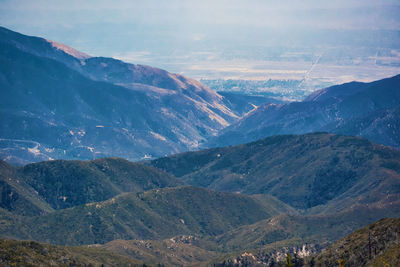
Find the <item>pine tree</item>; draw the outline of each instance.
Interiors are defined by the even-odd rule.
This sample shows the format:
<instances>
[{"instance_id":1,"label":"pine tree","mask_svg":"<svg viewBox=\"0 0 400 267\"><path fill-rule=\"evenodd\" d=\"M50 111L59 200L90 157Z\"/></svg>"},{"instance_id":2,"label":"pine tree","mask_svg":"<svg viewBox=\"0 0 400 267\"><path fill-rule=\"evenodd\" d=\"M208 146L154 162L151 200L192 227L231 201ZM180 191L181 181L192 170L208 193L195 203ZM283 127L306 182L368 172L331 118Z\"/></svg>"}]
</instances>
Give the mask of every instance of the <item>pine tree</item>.
<instances>
[{"instance_id":1,"label":"pine tree","mask_svg":"<svg viewBox=\"0 0 400 267\"><path fill-rule=\"evenodd\" d=\"M288 253L286 258L285 267L294 267L294 264L292 262L290 253Z\"/></svg>"},{"instance_id":2,"label":"pine tree","mask_svg":"<svg viewBox=\"0 0 400 267\"><path fill-rule=\"evenodd\" d=\"M315 261L314 257L312 257L310 263L309 262L310 267L315 267Z\"/></svg>"}]
</instances>

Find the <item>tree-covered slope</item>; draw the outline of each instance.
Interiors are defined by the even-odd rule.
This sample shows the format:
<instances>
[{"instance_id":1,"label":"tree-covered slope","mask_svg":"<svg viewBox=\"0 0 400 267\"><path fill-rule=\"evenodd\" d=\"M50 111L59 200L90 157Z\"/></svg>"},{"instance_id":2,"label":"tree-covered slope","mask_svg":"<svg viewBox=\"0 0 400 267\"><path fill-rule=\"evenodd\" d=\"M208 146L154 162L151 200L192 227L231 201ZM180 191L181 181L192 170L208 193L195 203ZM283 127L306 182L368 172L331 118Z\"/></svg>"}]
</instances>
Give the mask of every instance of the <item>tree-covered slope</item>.
<instances>
[{"instance_id":1,"label":"tree-covered slope","mask_svg":"<svg viewBox=\"0 0 400 267\"><path fill-rule=\"evenodd\" d=\"M198 151L179 154L155 160L147 163L175 175L190 184L218 190L251 194L269 194L296 208L305 209L315 208L322 205L331 205L325 210L333 212L337 209L344 209L356 203L373 203L397 197L400 192L399 184L400 178L400 152L395 149L374 144L367 140L362 138L322 133L313 134L278 136L271 137L251 143L236 146Z\"/></svg>"},{"instance_id":2,"label":"tree-covered slope","mask_svg":"<svg viewBox=\"0 0 400 267\"><path fill-rule=\"evenodd\" d=\"M205 263L218 255L217 246L212 242L203 240L191 235L182 235L162 240L115 240L105 244L95 246L106 250L144 261L144 262L153 264L162 262L166 266L205 266Z\"/></svg>"},{"instance_id":3,"label":"tree-covered slope","mask_svg":"<svg viewBox=\"0 0 400 267\"><path fill-rule=\"evenodd\" d=\"M264 223L262 228L260 223L252 226L239 228L238 230L223 236L228 237L243 230L242 242L237 242L237 248L249 246L245 234L250 234L250 239L258 234L262 235L257 239L272 237L271 229L285 228L287 238L254 249L250 248L219 256L209 262L210 265L223 267L228 266L261 266L271 266L326 267L347 266L351 267L366 266L398 266L399 245L400 231L398 218L375 220L370 221L368 226L362 227L366 224L361 224L362 218L368 214L356 212L348 214L339 214L335 217L321 217L319 222L317 217L311 216L300 218L282 216L269 220L269 224ZM348 216L353 216L354 220L350 222ZM313 229L314 228L319 229L319 233ZM331 239L325 239L331 235ZM312 231L314 235L309 235ZM332 243L339 238L341 239ZM288 256L290 254L290 262Z\"/></svg>"},{"instance_id":4,"label":"tree-covered slope","mask_svg":"<svg viewBox=\"0 0 400 267\"><path fill-rule=\"evenodd\" d=\"M93 202L106 200L124 192L141 192L156 188L171 187L182 185L183 183L171 175L154 168L116 158L108 158L89 161L71 161L59 160L34 163L21 167L13 167L2 161L0 167L0 176L2 183L2 208L20 214L31 215L50 211L54 209L62 209ZM38 206L39 210L25 205L29 202L34 206Z\"/></svg>"},{"instance_id":5,"label":"tree-covered slope","mask_svg":"<svg viewBox=\"0 0 400 267\"><path fill-rule=\"evenodd\" d=\"M53 266L63 266L67 267L74 266L78 267L95 266L127 266L136 267L143 266L143 263L128 257L113 253L97 248L73 247L56 246L52 245L39 243L34 241L19 241L3 239L0 239L0 266L22 266L26 267Z\"/></svg>"},{"instance_id":6,"label":"tree-covered slope","mask_svg":"<svg viewBox=\"0 0 400 267\"><path fill-rule=\"evenodd\" d=\"M175 188L156 189L137 194L133 193L125 193L105 201L89 203L84 205L56 211L40 216L29 217L12 214L4 210L0 211L4 223L0 225L0 235L7 238L26 239L32 239L44 242L79 245L84 244L103 243L118 239L162 239L182 234L187 234L205 236L215 236L242 225L254 223L260 220L274 216L279 206L269 210L264 204L249 196L211 191L211 190L193 187L179 187Z\"/></svg>"},{"instance_id":7,"label":"tree-covered slope","mask_svg":"<svg viewBox=\"0 0 400 267\"><path fill-rule=\"evenodd\" d=\"M25 182L23 179L19 179L17 175L17 169L3 161L0 161L0 208L4 209L16 214L25 215L30 216L53 211L53 208L43 198L38 195L36 190Z\"/></svg>"},{"instance_id":8,"label":"tree-covered slope","mask_svg":"<svg viewBox=\"0 0 400 267\"><path fill-rule=\"evenodd\" d=\"M61 209L92 202L104 201L117 195L123 192L141 192L156 188L171 187L182 185L182 182L171 175L151 167L135 163L130 162L126 160L117 158L107 158L90 161L69 161L61 160L33 163L17 169L17 175L24 181L36 190L40 196L44 199L55 209Z\"/></svg>"},{"instance_id":9,"label":"tree-covered slope","mask_svg":"<svg viewBox=\"0 0 400 267\"><path fill-rule=\"evenodd\" d=\"M216 238L216 242L228 251L245 250L255 251L257 249L261 251L284 247L290 244L301 248L305 244L316 244L320 247L326 247L327 245L364 226L386 217L397 217L400 211L400 203L398 202L389 208L377 206L371 207L359 206L340 212L334 214L320 215L291 215L283 214L254 223L256 224L242 226L221 235Z\"/></svg>"},{"instance_id":10,"label":"tree-covered slope","mask_svg":"<svg viewBox=\"0 0 400 267\"><path fill-rule=\"evenodd\" d=\"M395 255L399 255L400 229L400 219L383 219L379 221L354 232L331 245L331 246L315 257L315 262L317 266L320 265L329 267L337 266L339 259L346 266L398 266L400 263L400 258L391 256Z\"/></svg>"},{"instance_id":11,"label":"tree-covered slope","mask_svg":"<svg viewBox=\"0 0 400 267\"><path fill-rule=\"evenodd\" d=\"M380 109L362 116L344 121L338 125L334 124L325 126L323 130L329 131L341 134L350 135L358 135L373 141L377 143L395 147L399 147L400 141L400 105L399 107L386 109Z\"/></svg>"}]
</instances>

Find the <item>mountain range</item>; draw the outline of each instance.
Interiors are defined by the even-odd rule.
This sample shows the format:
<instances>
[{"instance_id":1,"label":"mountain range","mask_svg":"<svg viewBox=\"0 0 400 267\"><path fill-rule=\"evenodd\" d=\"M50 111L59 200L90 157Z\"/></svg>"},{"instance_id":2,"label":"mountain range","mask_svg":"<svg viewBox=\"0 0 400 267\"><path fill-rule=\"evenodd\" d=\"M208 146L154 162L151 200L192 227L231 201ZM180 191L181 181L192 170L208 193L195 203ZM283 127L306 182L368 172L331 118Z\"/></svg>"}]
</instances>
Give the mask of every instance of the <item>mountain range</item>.
<instances>
[{"instance_id":1,"label":"mountain range","mask_svg":"<svg viewBox=\"0 0 400 267\"><path fill-rule=\"evenodd\" d=\"M398 219L381 219L385 217L395 218L400 216L400 155L399 146L400 75L369 83L354 82L331 87L317 91L301 102L282 102L264 97L213 91L197 81L153 67L126 63L117 59L91 56L59 43L41 38L23 35L0 27L0 239L0 264L14 265L107 266L121 265L128 266L162 265L171 266L284 266L284 261L295 266L334 266L340 261L348 266L381 264L397 261L399 235ZM354 230L376 223L347 236Z\"/></svg>"},{"instance_id":2,"label":"mountain range","mask_svg":"<svg viewBox=\"0 0 400 267\"><path fill-rule=\"evenodd\" d=\"M209 242L205 242L192 236L181 236L161 241L147 240L133 240L129 241L117 240L100 246L76 247L57 246L39 243L32 241L17 241L0 239L0 259L2 263L11 265L20 265L39 266L55 264L59 266L132 266L161 266L160 261L165 266L199 266L203 265L214 266L286 266L288 253L292 255L290 262L294 266L320 266L335 267L340 263L349 266L398 266L399 262L398 236L399 228L399 219L383 219L356 231L335 242L322 252L303 257L299 257L293 250L287 249L281 252L269 252L263 250L243 252L237 255L223 256L204 264L204 260L217 255L214 251L205 249L213 249ZM300 254L308 254L304 246L302 251L295 251ZM139 257L142 261L133 259Z\"/></svg>"},{"instance_id":3,"label":"mountain range","mask_svg":"<svg viewBox=\"0 0 400 267\"><path fill-rule=\"evenodd\" d=\"M29 212L33 215L38 215L57 210L98 201L103 201L125 192L137 193L156 188L175 187L184 184L172 176L154 168L116 158L109 158L90 161L67 161L63 160L51 161L29 164L20 168L16 168L3 161L0 167L0 177L2 185L2 202L0 207L12 212L24 215L20 212ZM31 208L26 209L27 205Z\"/></svg>"},{"instance_id":4,"label":"mountain range","mask_svg":"<svg viewBox=\"0 0 400 267\"><path fill-rule=\"evenodd\" d=\"M247 194L269 194L298 209L317 210L325 209L330 211L347 208L357 203L372 204L391 199L398 199L398 185L400 178L400 152L396 149L375 144L363 138L323 133L315 133L303 135L296 135L274 136L254 142L242 145L183 153L150 161L148 164L172 174L189 184L221 191L237 192Z\"/></svg>"},{"instance_id":5,"label":"mountain range","mask_svg":"<svg viewBox=\"0 0 400 267\"><path fill-rule=\"evenodd\" d=\"M130 64L116 59L100 57L92 57L67 46L41 38L23 35L0 27L0 93L2 101L1 107L0 156L9 162L20 164L51 159L91 159L109 156L118 156L133 160L170 154L195 149L210 136L216 135L217 131L237 120L246 111L239 107L235 112L235 103L213 91L199 82L167 71L147 66ZM242 97L240 101L251 108L254 99Z\"/></svg>"},{"instance_id":6,"label":"mountain range","mask_svg":"<svg viewBox=\"0 0 400 267\"><path fill-rule=\"evenodd\" d=\"M278 134L300 134L319 131L362 136L380 144L399 147L399 76L368 83L354 82L331 87L317 91L301 102L283 103L274 99L223 92L219 94L197 81L150 66L130 64L113 58L93 57L62 44L41 38L23 35L0 27L0 95L3 100L0 109L0 157L14 164L23 164L52 159L75 159L86 160L114 156L134 160L159 157L185 151L245 143Z\"/></svg>"},{"instance_id":7,"label":"mountain range","mask_svg":"<svg viewBox=\"0 0 400 267\"><path fill-rule=\"evenodd\" d=\"M355 231L330 245L322 251L317 253L315 251L316 247L310 246L304 246L298 250L294 247L286 247L280 251L272 250L272 246L266 246L257 250L248 250L244 252L223 256L216 260L212 261L211 265L220 267L229 266L277 266L281 267L286 266L305 266L309 267L318 266L334 267L339 266L398 266L399 262L399 228L400 218L394 219L383 219ZM290 259L287 255L291 255Z\"/></svg>"},{"instance_id":8,"label":"mountain range","mask_svg":"<svg viewBox=\"0 0 400 267\"><path fill-rule=\"evenodd\" d=\"M1 180L0 237L11 239L27 239L59 245L89 245L97 249L103 249L141 261L157 265L159 258L164 263L181 266L192 264L220 263L234 255L249 253L280 259L276 254L289 252L304 256L313 255L330 244L357 229L384 217L398 217L400 213L399 191L400 169L400 156L398 150L373 143L362 138L322 133L278 136L243 145L184 153L151 161L135 163L116 158L101 159L90 161L70 161L60 160L35 163L20 167L15 167L1 161Z\"/></svg>"},{"instance_id":9,"label":"mountain range","mask_svg":"<svg viewBox=\"0 0 400 267\"><path fill-rule=\"evenodd\" d=\"M181 234L196 234L202 236L214 236L241 225L248 224L292 210L289 206L272 197L260 198L238 194L218 192L197 187L185 186L176 178L154 168L118 159L106 159L85 162L77 161L53 161L34 163L23 167L15 168L2 161L1 213L2 221L7 223L0 225L1 237L24 239L32 239L44 242L74 245L103 243L118 239L161 239Z\"/></svg>"},{"instance_id":10,"label":"mountain range","mask_svg":"<svg viewBox=\"0 0 400 267\"><path fill-rule=\"evenodd\" d=\"M287 134L301 134L322 131L357 136L362 136L378 143L400 148L399 116L400 100L400 75L369 83L353 82L326 88L315 92L300 102L285 103L281 104L267 103L250 112L240 120L225 128L215 137L210 138L205 147L234 145L254 141L269 136Z\"/></svg>"}]
</instances>

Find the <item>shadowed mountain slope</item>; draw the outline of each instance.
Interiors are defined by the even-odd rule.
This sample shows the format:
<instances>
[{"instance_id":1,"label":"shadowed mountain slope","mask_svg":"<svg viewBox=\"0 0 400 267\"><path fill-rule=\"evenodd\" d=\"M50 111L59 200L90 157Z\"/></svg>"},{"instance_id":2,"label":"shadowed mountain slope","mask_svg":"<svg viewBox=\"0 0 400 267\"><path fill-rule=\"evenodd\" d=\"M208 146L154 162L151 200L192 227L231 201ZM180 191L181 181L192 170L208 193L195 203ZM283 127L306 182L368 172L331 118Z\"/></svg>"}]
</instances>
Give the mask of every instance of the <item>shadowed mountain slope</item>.
<instances>
[{"instance_id":1,"label":"shadowed mountain slope","mask_svg":"<svg viewBox=\"0 0 400 267\"><path fill-rule=\"evenodd\" d=\"M9 190L16 193L6 195L7 190L3 189L2 207L10 211L15 211L23 199L28 200L32 195L35 199L39 199L43 203L41 207L45 207L49 206L53 209L62 209L84 204L91 202L104 201L117 195L124 192L141 192L156 188L171 187L182 185L182 182L172 176L157 169L139 164L116 158L109 158L90 161L69 161L61 160L51 161L29 164L23 167L15 168L2 161L1 176L4 182L9 185ZM25 211L29 212L29 209L21 207L21 212Z\"/></svg>"},{"instance_id":2,"label":"shadowed mountain slope","mask_svg":"<svg viewBox=\"0 0 400 267\"><path fill-rule=\"evenodd\" d=\"M162 70L146 66L128 64L116 59L87 56L65 46L41 38L25 36L0 27L0 94L2 101L0 112L0 156L9 162L21 164L53 158L74 159L91 159L109 156L117 156L137 160L149 157L156 157L196 148L209 137L239 118L224 104L223 97L197 81Z\"/></svg>"},{"instance_id":3,"label":"shadowed mountain slope","mask_svg":"<svg viewBox=\"0 0 400 267\"><path fill-rule=\"evenodd\" d=\"M253 95L246 95L241 93L221 91L217 93L223 97L223 101L230 109L235 111L238 115L242 116L260 106L263 104L268 103L281 104L282 101L267 97L263 96Z\"/></svg>"},{"instance_id":4,"label":"shadowed mountain slope","mask_svg":"<svg viewBox=\"0 0 400 267\"><path fill-rule=\"evenodd\" d=\"M180 187L176 188L156 189L139 194L125 193L103 202L96 202L52 212L46 215L31 217L24 217L12 214L2 209L1 218L4 223L0 227L1 237L17 239L31 239L58 244L68 244L73 245L103 243L118 239L162 239L183 234L187 235L214 236L225 232L241 225L248 224L277 215L276 210L280 208L269 209L252 197L229 193L224 193L193 187Z\"/></svg>"},{"instance_id":5,"label":"shadowed mountain slope","mask_svg":"<svg viewBox=\"0 0 400 267\"><path fill-rule=\"evenodd\" d=\"M254 141L269 136L283 134L301 134L311 132L324 131L359 135L370 139L375 142L396 147L400 147L398 140L398 118L389 114L386 110L398 109L400 105L400 75L368 83L353 82L341 85L334 86L315 92L302 102L296 102L278 105L274 104L265 104L260 107L230 126L222 130L218 136L209 140L207 147L232 145ZM353 125L356 120L359 125Z\"/></svg>"},{"instance_id":6,"label":"shadowed mountain slope","mask_svg":"<svg viewBox=\"0 0 400 267\"><path fill-rule=\"evenodd\" d=\"M25 215L30 216L53 211L53 208L42 198L38 196L37 191L23 180L18 178L16 168L10 165L3 161L0 161L0 208L10 211L16 214Z\"/></svg>"},{"instance_id":7,"label":"shadowed mountain slope","mask_svg":"<svg viewBox=\"0 0 400 267\"><path fill-rule=\"evenodd\" d=\"M143 263L134 259L109 252L105 250L96 248L74 247L55 246L47 244L43 244L32 241L20 241L0 239L0 261L2 266L64 266L75 266L79 267L90 266L127 266L136 267L143 266Z\"/></svg>"},{"instance_id":8,"label":"shadowed mountain slope","mask_svg":"<svg viewBox=\"0 0 400 267\"><path fill-rule=\"evenodd\" d=\"M374 144L363 138L321 133L316 134L277 136L271 137L252 143L230 147L205 150L179 154L151 161L149 164L172 174L189 184L206 187L211 189L249 194L269 194L296 208L305 209L313 208L314 212L331 212L349 207L357 203L369 204L398 198L400 191L399 185L400 177L400 152L395 149Z\"/></svg>"}]
</instances>

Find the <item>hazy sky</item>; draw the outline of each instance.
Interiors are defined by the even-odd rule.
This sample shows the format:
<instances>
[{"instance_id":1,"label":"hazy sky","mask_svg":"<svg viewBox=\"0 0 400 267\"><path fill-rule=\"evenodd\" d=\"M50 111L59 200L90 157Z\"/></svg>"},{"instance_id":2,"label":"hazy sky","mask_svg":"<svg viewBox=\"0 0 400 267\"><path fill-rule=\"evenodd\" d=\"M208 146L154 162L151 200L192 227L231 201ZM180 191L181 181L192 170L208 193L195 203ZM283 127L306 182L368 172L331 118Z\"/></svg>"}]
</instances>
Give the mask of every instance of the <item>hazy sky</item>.
<instances>
[{"instance_id":1,"label":"hazy sky","mask_svg":"<svg viewBox=\"0 0 400 267\"><path fill-rule=\"evenodd\" d=\"M339 46L356 46L376 47L388 49L400 49L400 0L342 0L338 1L306 0L299 1L275 0L150 0L143 1L131 0L116 0L112 1L98 0L0 0L0 25L25 34L38 36L64 43L94 56L111 56L142 63L165 67L179 57L185 58L185 62L199 60L199 53L214 53L227 58L240 56L244 58L257 57L256 50L260 47L299 47L305 50L311 50L316 47ZM172 71L179 71L178 65L171 65ZM270 54L279 53L278 49L269 49Z\"/></svg>"},{"instance_id":2,"label":"hazy sky","mask_svg":"<svg viewBox=\"0 0 400 267\"><path fill-rule=\"evenodd\" d=\"M94 46L108 35L124 35L125 30L126 42L134 41L134 36L130 36L129 26L137 31L141 29L154 31L157 36L163 34L170 36L188 35L194 42L207 37L208 33L214 34L218 29L222 31L236 27L251 29L266 29L280 31L326 29L337 29L346 30L351 29L400 30L400 1L388 0L383 1L375 0L345 0L337 1L305 0L301 1L269 0L193 0L148 0L144 1L126 0L105 1L101 0L71 0L67 1L47 0L0 0L0 25L28 34L39 35L49 38L56 38L60 41L72 41L74 45L80 40L69 40L79 38L83 42L90 42Z\"/></svg>"},{"instance_id":3,"label":"hazy sky","mask_svg":"<svg viewBox=\"0 0 400 267\"><path fill-rule=\"evenodd\" d=\"M346 28L366 28L399 29L398 9L400 2L393 0L357 0L324 1L318 0L289 1L281 0L201 0L148 0L144 1L124 0L105 1L101 0L71 0L67 1L47 0L0 0L1 23L9 26L28 27L63 27L68 28L75 27L80 24L101 23L124 23L161 25L186 24L218 24L264 26L281 28L298 26ZM381 7L397 6L396 10L391 9L393 14L383 13Z\"/></svg>"}]
</instances>

